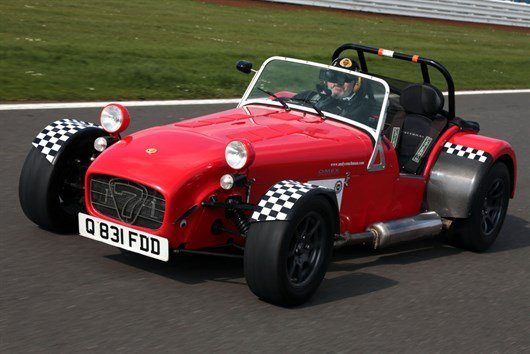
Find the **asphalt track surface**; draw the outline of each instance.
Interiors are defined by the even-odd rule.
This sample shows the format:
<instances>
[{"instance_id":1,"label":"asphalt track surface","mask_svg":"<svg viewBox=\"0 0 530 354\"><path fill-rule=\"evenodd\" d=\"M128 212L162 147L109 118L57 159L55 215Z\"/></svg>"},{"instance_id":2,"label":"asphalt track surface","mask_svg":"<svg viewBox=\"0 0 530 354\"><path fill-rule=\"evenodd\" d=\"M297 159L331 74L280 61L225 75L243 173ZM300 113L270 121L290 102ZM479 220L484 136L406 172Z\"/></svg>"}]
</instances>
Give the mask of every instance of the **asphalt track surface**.
<instances>
[{"instance_id":1,"label":"asphalt track surface","mask_svg":"<svg viewBox=\"0 0 530 354\"><path fill-rule=\"evenodd\" d=\"M287 309L273 306L257 299L246 287L241 260L187 255L172 265L148 259L131 261L121 256L117 249L74 235L55 235L40 229L25 218L18 203L17 189L20 169L33 137L48 123L56 119L68 117L97 122L99 109L0 111L1 159L1 285L0 352L70 352L75 351L172 352L239 351L296 352L523 352L530 351L530 153L530 93L457 97L457 111L461 116L480 122L483 134L505 139L512 143L519 157L519 180L516 198L512 200L502 232L491 250L480 255L447 246L434 238L375 252L363 247L350 247L336 252L329 273L314 298L302 307ZM217 111L233 105L207 106L155 107L131 108L132 119L131 131Z\"/></svg>"}]
</instances>

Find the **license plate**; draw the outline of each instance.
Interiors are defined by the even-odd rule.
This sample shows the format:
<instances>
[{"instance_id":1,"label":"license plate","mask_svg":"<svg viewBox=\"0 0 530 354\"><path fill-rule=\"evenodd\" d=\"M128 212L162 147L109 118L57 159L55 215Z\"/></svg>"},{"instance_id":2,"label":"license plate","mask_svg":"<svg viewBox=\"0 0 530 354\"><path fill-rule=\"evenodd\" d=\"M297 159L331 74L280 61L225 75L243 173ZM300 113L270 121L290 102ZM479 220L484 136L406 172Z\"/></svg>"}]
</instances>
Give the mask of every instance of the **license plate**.
<instances>
[{"instance_id":1,"label":"license plate","mask_svg":"<svg viewBox=\"0 0 530 354\"><path fill-rule=\"evenodd\" d=\"M80 235L88 238L114 246L136 253L164 261L168 261L169 255L169 250L168 239L157 236L111 222L82 213L78 214L79 231Z\"/></svg>"}]
</instances>

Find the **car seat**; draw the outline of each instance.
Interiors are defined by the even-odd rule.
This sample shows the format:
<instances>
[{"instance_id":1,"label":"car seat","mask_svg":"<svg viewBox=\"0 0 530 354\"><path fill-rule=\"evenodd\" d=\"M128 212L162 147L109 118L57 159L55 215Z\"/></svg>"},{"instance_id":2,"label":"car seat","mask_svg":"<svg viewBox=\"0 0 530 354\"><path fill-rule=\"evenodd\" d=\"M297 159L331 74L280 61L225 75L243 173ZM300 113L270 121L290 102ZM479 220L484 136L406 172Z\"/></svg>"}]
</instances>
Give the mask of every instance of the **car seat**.
<instances>
[{"instance_id":1,"label":"car seat","mask_svg":"<svg viewBox=\"0 0 530 354\"><path fill-rule=\"evenodd\" d=\"M396 149L401 172L413 174L417 174L421 173L425 160L438 137L447 125L447 118L441 114L444 106L444 98L442 92L437 88L429 84L410 84L402 92L400 98L400 103L404 110L401 114L395 116L390 126L386 131L387 136L395 147Z\"/></svg>"}]
</instances>

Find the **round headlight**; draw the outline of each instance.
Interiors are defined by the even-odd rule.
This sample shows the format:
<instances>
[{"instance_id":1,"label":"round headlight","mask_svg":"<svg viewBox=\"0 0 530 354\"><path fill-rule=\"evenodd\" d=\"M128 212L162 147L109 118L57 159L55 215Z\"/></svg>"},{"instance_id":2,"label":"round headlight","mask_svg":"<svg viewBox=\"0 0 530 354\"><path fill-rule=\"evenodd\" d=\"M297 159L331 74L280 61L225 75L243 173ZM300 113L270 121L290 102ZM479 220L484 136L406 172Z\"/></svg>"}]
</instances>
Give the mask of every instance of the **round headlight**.
<instances>
[{"instance_id":1,"label":"round headlight","mask_svg":"<svg viewBox=\"0 0 530 354\"><path fill-rule=\"evenodd\" d=\"M103 108L101 113L100 118L101 125L106 132L113 134L117 134L125 130L129 124L130 120L129 114L127 110L124 106L117 104L110 104Z\"/></svg>"},{"instance_id":2,"label":"round headlight","mask_svg":"<svg viewBox=\"0 0 530 354\"><path fill-rule=\"evenodd\" d=\"M237 141L232 141L226 146L225 153L225 158L227 163L231 168L236 169L241 169L246 166L252 162L253 152L251 148L250 144L245 144L244 142L235 140Z\"/></svg>"},{"instance_id":3,"label":"round headlight","mask_svg":"<svg viewBox=\"0 0 530 354\"><path fill-rule=\"evenodd\" d=\"M232 175L228 174L226 174L222 176L220 180L220 184L221 188L226 189L224 190L229 190L233 187L234 183L234 179Z\"/></svg>"},{"instance_id":4,"label":"round headlight","mask_svg":"<svg viewBox=\"0 0 530 354\"><path fill-rule=\"evenodd\" d=\"M104 137L99 137L95 139L94 144L94 149L99 152L103 152L107 147L108 146L107 139Z\"/></svg>"}]
</instances>

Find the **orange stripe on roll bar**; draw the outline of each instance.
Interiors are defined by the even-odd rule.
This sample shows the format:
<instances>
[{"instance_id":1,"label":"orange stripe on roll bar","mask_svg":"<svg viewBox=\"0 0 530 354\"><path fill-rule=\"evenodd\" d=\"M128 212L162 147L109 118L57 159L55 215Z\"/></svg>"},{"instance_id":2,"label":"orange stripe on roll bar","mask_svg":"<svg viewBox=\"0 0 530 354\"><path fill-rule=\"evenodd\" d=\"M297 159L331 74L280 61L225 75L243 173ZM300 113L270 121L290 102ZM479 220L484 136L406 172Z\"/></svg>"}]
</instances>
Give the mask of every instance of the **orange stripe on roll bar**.
<instances>
[{"instance_id":1,"label":"orange stripe on roll bar","mask_svg":"<svg viewBox=\"0 0 530 354\"><path fill-rule=\"evenodd\" d=\"M384 49L383 48L379 48L378 51L378 55L380 56L384 55L383 54Z\"/></svg>"},{"instance_id":2,"label":"orange stripe on roll bar","mask_svg":"<svg viewBox=\"0 0 530 354\"><path fill-rule=\"evenodd\" d=\"M412 63L413 62L417 63L419 58L419 56L417 55L413 55L412 59Z\"/></svg>"}]
</instances>

